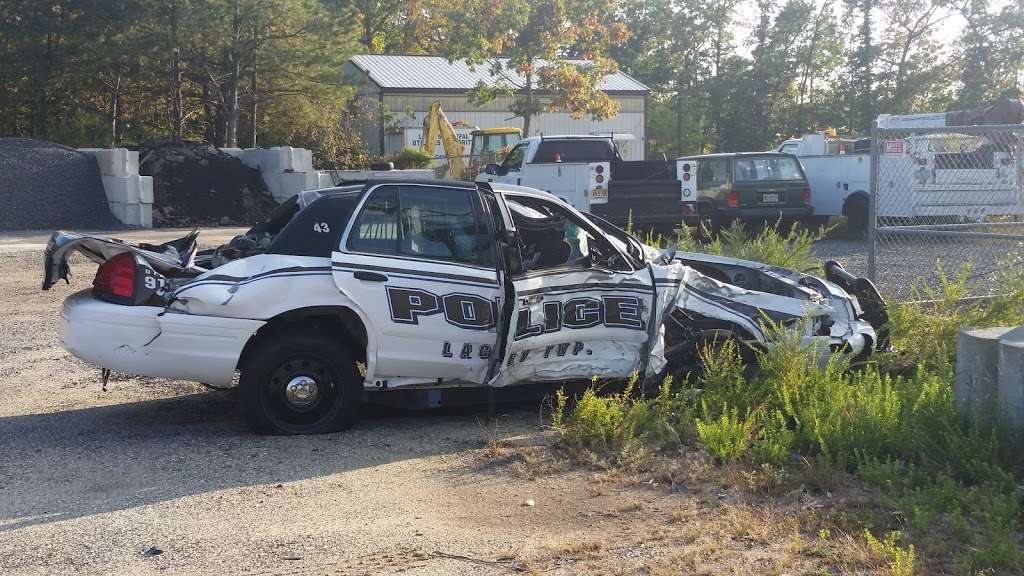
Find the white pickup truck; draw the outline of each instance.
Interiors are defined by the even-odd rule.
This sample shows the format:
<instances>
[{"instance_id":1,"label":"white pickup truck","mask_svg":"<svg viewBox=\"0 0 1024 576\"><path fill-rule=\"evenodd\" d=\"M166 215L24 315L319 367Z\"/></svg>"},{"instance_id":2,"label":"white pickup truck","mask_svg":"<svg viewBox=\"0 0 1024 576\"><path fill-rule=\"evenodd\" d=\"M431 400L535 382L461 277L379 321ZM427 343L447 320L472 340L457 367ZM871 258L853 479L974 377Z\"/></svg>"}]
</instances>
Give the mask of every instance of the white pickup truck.
<instances>
[{"instance_id":1,"label":"white pickup truck","mask_svg":"<svg viewBox=\"0 0 1024 576\"><path fill-rule=\"evenodd\" d=\"M826 265L826 280L750 261L651 248L599 218L584 215L548 193L510 186L437 181L374 181L302 193L281 205L268 220L219 248L198 253L195 233L162 245L133 244L109 238L62 232L54 233L45 252L43 290L69 275L68 256L77 251L100 265L91 288L69 296L61 313L61 344L77 357L108 370L229 386L239 371L239 395L246 420L260 433L307 434L343 429L355 422L365 396L386 396L389 390L522 385L548 381L657 375L673 366L692 366L701 341L734 337L748 349L770 347L781 325L827 355L835 351L863 357L885 347L885 308L870 282L852 277L834 262Z\"/></svg>"},{"instance_id":2,"label":"white pickup truck","mask_svg":"<svg viewBox=\"0 0 1024 576\"><path fill-rule=\"evenodd\" d=\"M685 219L693 217L693 200L684 204L674 162L662 160L650 161L627 161L622 158L612 137L583 135L568 136L539 136L522 139L509 153L501 164L491 164L476 178L477 182L503 183L530 187L549 192L582 211L598 215L621 227L630 219L638 230L656 229L666 231L679 227Z\"/></svg>"}]
</instances>

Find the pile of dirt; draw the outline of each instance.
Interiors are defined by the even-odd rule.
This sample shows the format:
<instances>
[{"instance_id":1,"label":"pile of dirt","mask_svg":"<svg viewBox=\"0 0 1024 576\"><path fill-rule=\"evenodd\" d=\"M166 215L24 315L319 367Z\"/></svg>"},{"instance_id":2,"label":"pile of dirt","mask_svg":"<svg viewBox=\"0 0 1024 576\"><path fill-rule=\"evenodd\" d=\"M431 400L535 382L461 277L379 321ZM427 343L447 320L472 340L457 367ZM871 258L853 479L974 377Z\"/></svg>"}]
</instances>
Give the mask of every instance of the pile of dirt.
<instances>
[{"instance_id":1,"label":"pile of dirt","mask_svg":"<svg viewBox=\"0 0 1024 576\"><path fill-rule=\"evenodd\" d=\"M258 170L246 166L238 159L208 144L153 141L140 147L140 174L153 176L153 221L155 227L178 227L220 225L250 225L267 216L277 205L261 178Z\"/></svg>"},{"instance_id":2,"label":"pile of dirt","mask_svg":"<svg viewBox=\"0 0 1024 576\"><path fill-rule=\"evenodd\" d=\"M94 157L61 145L38 140L15 138L0 138L0 231L40 229L44 230L63 229L89 230L118 228L123 226L110 213L98 165Z\"/></svg>"}]
</instances>

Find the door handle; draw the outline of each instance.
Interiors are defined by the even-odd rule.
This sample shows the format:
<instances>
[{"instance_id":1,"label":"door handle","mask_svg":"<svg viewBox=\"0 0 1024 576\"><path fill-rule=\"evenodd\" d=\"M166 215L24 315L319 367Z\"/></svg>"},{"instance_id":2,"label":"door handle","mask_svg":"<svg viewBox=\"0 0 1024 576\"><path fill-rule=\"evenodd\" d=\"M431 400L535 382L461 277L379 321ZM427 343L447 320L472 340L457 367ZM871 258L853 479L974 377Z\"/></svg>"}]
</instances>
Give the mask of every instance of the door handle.
<instances>
[{"instance_id":1,"label":"door handle","mask_svg":"<svg viewBox=\"0 0 1024 576\"><path fill-rule=\"evenodd\" d=\"M352 274L356 279L375 282L384 282L388 280L388 277L386 275L374 272L364 271L356 271Z\"/></svg>"}]
</instances>

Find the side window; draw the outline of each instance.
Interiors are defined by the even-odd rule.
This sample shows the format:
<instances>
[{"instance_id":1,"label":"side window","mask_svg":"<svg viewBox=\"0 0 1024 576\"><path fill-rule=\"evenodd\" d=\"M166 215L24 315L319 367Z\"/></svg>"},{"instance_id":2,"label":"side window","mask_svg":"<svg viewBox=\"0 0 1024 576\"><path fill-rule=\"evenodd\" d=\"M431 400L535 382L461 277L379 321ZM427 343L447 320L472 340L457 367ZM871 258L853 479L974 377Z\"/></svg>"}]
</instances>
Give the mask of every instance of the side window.
<instances>
[{"instance_id":1,"label":"side window","mask_svg":"<svg viewBox=\"0 0 1024 576\"><path fill-rule=\"evenodd\" d=\"M729 177L729 160L721 158L703 160L699 163L698 186L701 188L715 188L727 184Z\"/></svg>"},{"instance_id":2,"label":"side window","mask_svg":"<svg viewBox=\"0 0 1024 576\"><path fill-rule=\"evenodd\" d=\"M531 198L506 196L506 202L518 232L522 262L522 272L560 268L573 268L584 269L614 253L610 245L592 236L576 217L559 206L544 201ZM625 263L618 263L619 268Z\"/></svg>"},{"instance_id":3,"label":"side window","mask_svg":"<svg viewBox=\"0 0 1024 576\"><path fill-rule=\"evenodd\" d=\"M493 265L493 250L488 236L471 197L476 191L463 188L450 188L403 186L401 190L400 213L399 218L401 231L399 245L399 254L476 265Z\"/></svg>"},{"instance_id":4,"label":"side window","mask_svg":"<svg viewBox=\"0 0 1024 576\"><path fill-rule=\"evenodd\" d=\"M398 187L390 186L376 189L365 203L356 220L350 233L347 247L350 251L381 254L397 254L398 250L399 230L397 223L398 205Z\"/></svg>"},{"instance_id":5,"label":"side window","mask_svg":"<svg viewBox=\"0 0 1024 576\"><path fill-rule=\"evenodd\" d=\"M350 251L378 254L407 256L485 266L491 266L494 262L492 242L479 216L479 211L472 201L474 190L463 188L401 186L390 186L376 190L368 200L354 223L347 245Z\"/></svg>"},{"instance_id":6,"label":"side window","mask_svg":"<svg viewBox=\"0 0 1024 576\"><path fill-rule=\"evenodd\" d=\"M512 149L505 158L502 164L502 170L505 172L521 169L525 156L527 144L521 144Z\"/></svg>"}]
</instances>

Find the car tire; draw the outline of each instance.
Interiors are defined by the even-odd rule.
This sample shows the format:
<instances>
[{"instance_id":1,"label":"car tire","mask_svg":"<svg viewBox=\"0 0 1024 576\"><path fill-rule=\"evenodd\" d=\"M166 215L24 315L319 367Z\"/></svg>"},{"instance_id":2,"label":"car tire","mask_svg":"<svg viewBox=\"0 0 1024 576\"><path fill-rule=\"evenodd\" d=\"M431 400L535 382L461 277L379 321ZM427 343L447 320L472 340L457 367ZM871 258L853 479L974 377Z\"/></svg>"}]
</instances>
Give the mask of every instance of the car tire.
<instances>
[{"instance_id":1,"label":"car tire","mask_svg":"<svg viewBox=\"0 0 1024 576\"><path fill-rule=\"evenodd\" d=\"M860 196L854 196L847 201L844 211L847 217L847 229L850 235L856 237L863 236L867 230L869 217L869 208L867 198Z\"/></svg>"},{"instance_id":2,"label":"car tire","mask_svg":"<svg viewBox=\"0 0 1024 576\"><path fill-rule=\"evenodd\" d=\"M242 367L239 387L243 416L256 433L285 435L318 434L339 431L351 427L357 419L363 391L363 380L350 353L342 344L319 332L312 330L308 333L291 332L279 333L264 339L247 355L248 359Z\"/></svg>"}]
</instances>

